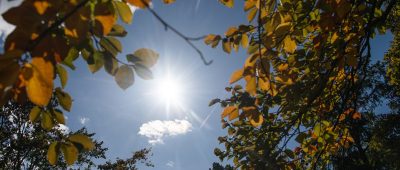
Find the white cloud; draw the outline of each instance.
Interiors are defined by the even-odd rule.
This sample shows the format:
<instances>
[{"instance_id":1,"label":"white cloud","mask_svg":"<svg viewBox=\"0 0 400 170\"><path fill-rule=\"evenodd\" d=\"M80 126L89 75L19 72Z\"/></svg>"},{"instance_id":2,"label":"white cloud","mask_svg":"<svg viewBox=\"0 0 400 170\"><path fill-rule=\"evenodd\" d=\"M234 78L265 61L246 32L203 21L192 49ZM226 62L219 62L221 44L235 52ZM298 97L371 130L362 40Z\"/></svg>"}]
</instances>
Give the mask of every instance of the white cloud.
<instances>
[{"instance_id":1,"label":"white cloud","mask_svg":"<svg viewBox=\"0 0 400 170\"><path fill-rule=\"evenodd\" d=\"M87 123L89 120L90 122L90 119L86 117L81 117L80 119L80 123L83 125Z\"/></svg>"},{"instance_id":2,"label":"white cloud","mask_svg":"<svg viewBox=\"0 0 400 170\"><path fill-rule=\"evenodd\" d=\"M138 133L140 135L144 136L148 138L148 142L153 145L157 144L161 144L164 143L163 138L169 136L183 135L191 131L192 127L192 125L189 121L185 120L177 120L177 119L173 121L166 121L156 120L152 121L142 124Z\"/></svg>"},{"instance_id":3,"label":"white cloud","mask_svg":"<svg viewBox=\"0 0 400 170\"><path fill-rule=\"evenodd\" d=\"M174 167L174 162L172 161L168 161L166 164L166 166L173 167Z\"/></svg>"},{"instance_id":4,"label":"white cloud","mask_svg":"<svg viewBox=\"0 0 400 170\"><path fill-rule=\"evenodd\" d=\"M8 10L10 8L18 5L23 1L21 0L10 0L12 1L4 0L0 0L0 14L2 14ZM5 32L3 33L9 34L14 28L14 26L9 24L4 20L2 16L0 16L0 32Z\"/></svg>"},{"instance_id":5,"label":"white cloud","mask_svg":"<svg viewBox=\"0 0 400 170\"><path fill-rule=\"evenodd\" d=\"M68 134L70 131L69 127L66 126L62 124L59 124L53 128L60 130L63 134Z\"/></svg>"}]
</instances>

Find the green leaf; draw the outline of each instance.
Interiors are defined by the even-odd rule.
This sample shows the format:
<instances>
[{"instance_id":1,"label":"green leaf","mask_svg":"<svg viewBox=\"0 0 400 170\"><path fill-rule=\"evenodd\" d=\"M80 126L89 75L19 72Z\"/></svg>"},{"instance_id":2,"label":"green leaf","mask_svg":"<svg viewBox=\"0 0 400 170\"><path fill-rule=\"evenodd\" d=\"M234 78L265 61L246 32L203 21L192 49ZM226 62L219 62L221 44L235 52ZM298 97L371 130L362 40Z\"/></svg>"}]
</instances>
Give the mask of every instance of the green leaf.
<instances>
[{"instance_id":1,"label":"green leaf","mask_svg":"<svg viewBox=\"0 0 400 170\"><path fill-rule=\"evenodd\" d=\"M137 50L132 54L134 55L127 55L127 59L128 61L136 64L140 64L146 66L147 68L151 68L154 64L155 65L159 57L159 54L156 52L150 49L144 48L142 48Z\"/></svg>"},{"instance_id":2,"label":"green leaf","mask_svg":"<svg viewBox=\"0 0 400 170\"><path fill-rule=\"evenodd\" d=\"M35 106L35 107L31 109L29 116L29 120L32 122L38 121L37 120L40 115L41 111L41 109L37 106Z\"/></svg>"},{"instance_id":3,"label":"green leaf","mask_svg":"<svg viewBox=\"0 0 400 170\"><path fill-rule=\"evenodd\" d=\"M132 11L131 11L129 6L124 2L120 1L112 1L122 21L128 24L131 24L133 16Z\"/></svg>"},{"instance_id":4,"label":"green leaf","mask_svg":"<svg viewBox=\"0 0 400 170\"><path fill-rule=\"evenodd\" d=\"M78 156L78 150L73 144L69 143L67 144L63 144L61 145L61 149L64 155L64 159L65 159L68 165L71 165L77 160Z\"/></svg>"},{"instance_id":5,"label":"green leaf","mask_svg":"<svg viewBox=\"0 0 400 170\"><path fill-rule=\"evenodd\" d=\"M56 68L56 71L59 76L59 77L61 84L62 88L65 88L66 84L68 80L68 73L66 69L62 66L59 63Z\"/></svg>"},{"instance_id":6,"label":"green leaf","mask_svg":"<svg viewBox=\"0 0 400 170\"><path fill-rule=\"evenodd\" d=\"M94 144L91 139L87 136L82 134L76 134L72 135L68 138L70 141L78 143L82 145L85 149L89 150L93 149L95 145Z\"/></svg>"},{"instance_id":7,"label":"green leaf","mask_svg":"<svg viewBox=\"0 0 400 170\"><path fill-rule=\"evenodd\" d=\"M119 67L115 75L115 80L119 86L121 88L125 90L126 89L131 86L134 82L134 74L132 68L126 65L123 65Z\"/></svg>"},{"instance_id":8,"label":"green leaf","mask_svg":"<svg viewBox=\"0 0 400 170\"><path fill-rule=\"evenodd\" d=\"M79 54L79 51L75 48L70 48L70 49L67 56L62 63L70 68L74 70L75 68L74 63L73 65L73 61L74 61L78 58Z\"/></svg>"},{"instance_id":9,"label":"green leaf","mask_svg":"<svg viewBox=\"0 0 400 170\"><path fill-rule=\"evenodd\" d=\"M72 104L72 100L71 96L67 93L61 90L61 88L57 87L55 93L56 91L56 96L58 100L58 101L63 108L64 109L68 111L70 111Z\"/></svg>"},{"instance_id":10,"label":"green leaf","mask_svg":"<svg viewBox=\"0 0 400 170\"><path fill-rule=\"evenodd\" d=\"M51 116L49 112L46 111L42 113L42 118L41 125L43 129L48 130L52 129L54 125L54 123Z\"/></svg>"},{"instance_id":11,"label":"green leaf","mask_svg":"<svg viewBox=\"0 0 400 170\"><path fill-rule=\"evenodd\" d=\"M92 57L93 57L93 63L88 65L89 69L92 73L94 73L101 69L104 65L104 58L103 53L99 52L100 51L95 51Z\"/></svg>"},{"instance_id":12,"label":"green leaf","mask_svg":"<svg viewBox=\"0 0 400 170\"><path fill-rule=\"evenodd\" d=\"M113 37L104 37L106 38L101 38L100 43L100 44L105 50L109 52L115 56L120 52L122 51L122 46L119 40Z\"/></svg>"},{"instance_id":13,"label":"green leaf","mask_svg":"<svg viewBox=\"0 0 400 170\"><path fill-rule=\"evenodd\" d=\"M104 58L104 67L107 72L111 75L115 75L116 72L118 68L118 62L114 59L112 54L108 52L104 52L103 54Z\"/></svg>"},{"instance_id":14,"label":"green leaf","mask_svg":"<svg viewBox=\"0 0 400 170\"><path fill-rule=\"evenodd\" d=\"M110 33L107 35L111 36L124 37L128 34L127 33L124 28L120 25L117 24L113 26Z\"/></svg>"},{"instance_id":15,"label":"green leaf","mask_svg":"<svg viewBox=\"0 0 400 170\"><path fill-rule=\"evenodd\" d=\"M51 112L54 114L55 118L56 119L58 123L66 125L65 124L65 118L61 111L56 109Z\"/></svg>"},{"instance_id":16,"label":"green leaf","mask_svg":"<svg viewBox=\"0 0 400 170\"><path fill-rule=\"evenodd\" d=\"M307 134L302 132L303 133L299 133L299 134L295 139L297 142L301 144L301 142L302 144L304 140L307 136Z\"/></svg>"},{"instance_id":17,"label":"green leaf","mask_svg":"<svg viewBox=\"0 0 400 170\"><path fill-rule=\"evenodd\" d=\"M57 149L58 145L58 142L56 141L54 142L52 142L49 147L47 153L47 158L49 162L51 165L55 165L57 163L58 153Z\"/></svg>"},{"instance_id":18,"label":"green leaf","mask_svg":"<svg viewBox=\"0 0 400 170\"><path fill-rule=\"evenodd\" d=\"M139 77L141 77L143 79L148 80L153 78L153 74L152 74L151 70L144 65L140 64L135 64L134 69L135 67L135 70Z\"/></svg>"}]
</instances>

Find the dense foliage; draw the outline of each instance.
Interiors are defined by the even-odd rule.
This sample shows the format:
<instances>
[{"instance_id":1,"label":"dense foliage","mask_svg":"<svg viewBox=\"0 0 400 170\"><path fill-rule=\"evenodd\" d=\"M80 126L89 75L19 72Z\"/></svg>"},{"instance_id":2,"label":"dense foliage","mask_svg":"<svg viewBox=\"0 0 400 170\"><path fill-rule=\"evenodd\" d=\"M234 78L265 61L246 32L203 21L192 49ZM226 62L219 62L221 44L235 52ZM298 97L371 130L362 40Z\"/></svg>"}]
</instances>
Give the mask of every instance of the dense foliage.
<instances>
[{"instance_id":1,"label":"dense foliage","mask_svg":"<svg viewBox=\"0 0 400 170\"><path fill-rule=\"evenodd\" d=\"M212 34L206 37L205 42L215 48L221 42L222 49L229 54L232 49L238 50L240 45L247 50L248 56L243 68L236 71L231 76L230 83L236 85L225 89L232 94L230 98L212 100L210 104L220 103L224 108L221 115L223 127L227 129L228 135L219 137L219 142L225 145L225 149L216 149L215 153L221 160L232 159L235 166L245 169L312 169L328 167L332 161L343 150L361 142L359 136L354 131L360 121L368 114L377 115L374 109L385 101L390 100L392 110L399 104L398 89L399 73L398 32L394 31L398 24L398 12L399 2L394 0L364 0L360 1L336 0L315 1L311 0L280 1L268 0L245 0L244 6L249 24L229 28L223 36ZM391 48L385 58L385 62L371 63L372 57L383 58L382 56L371 56L371 40L378 34L384 34L390 28L395 37ZM234 0L219 0L228 7L234 6ZM370 166L372 162L364 162L364 165ZM244 79L243 83L238 80Z\"/></svg>"}]
</instances>

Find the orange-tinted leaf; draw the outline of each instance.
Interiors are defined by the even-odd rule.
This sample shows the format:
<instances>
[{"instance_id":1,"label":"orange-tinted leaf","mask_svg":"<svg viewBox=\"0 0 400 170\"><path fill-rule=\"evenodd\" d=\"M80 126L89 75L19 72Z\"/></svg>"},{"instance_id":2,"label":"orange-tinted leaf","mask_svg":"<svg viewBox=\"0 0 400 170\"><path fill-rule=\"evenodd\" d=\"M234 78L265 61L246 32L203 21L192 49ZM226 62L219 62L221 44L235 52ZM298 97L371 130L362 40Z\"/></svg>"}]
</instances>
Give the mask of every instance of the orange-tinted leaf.
<instances>
[{"instance_id":1,"label":"orange-tinted leaf","mask_svg":"<svg viewBox=\"0 0 400 170\"><path fill-rule=\"evenodd\" d=\"M164 0L162 1L166 4L170 4L176 1L177 0Z\"/></svg>"},{"instance_id":2,"label":"orange-tinted leaf","mask_svg":"<svg viewBox=\"0 0 400 170\"><path fill-rule=\"evenodd\" d=\"M288 53L292 53L291 54L295 52L297 45L296 47L296 43L293 39L288 36L284 39L284 48L283 46L284 50Z\"/></svg>"},{"instance_id":3,"label":"orange-tinted leaf","mask_svg":"<svg viewBox=\"0 0 400 170\"><path fill-rule=\"evenodd\" d=\"M128 4L129 2L130 4L140 8L145 8L149 6L151 1L152 0L127 0Z\"/></svg>"},{"instance_id":4,"label":"orange-tinted leaf","mask_svg":"<svg viewBox=\"0 0 400 170\"><path fill-rule=\"evenodd\" d=\"M219 0L219 2L226 6L230 8L233 8L234 4L234 0Z\"/></svg>"},{"instance_id":5,"label":"orange-tinted leaf","mask_svg":"<svg viewBox=\"0 0 400 170\"><path fill-rule=\"evenodd\" d=\"M246 81L247 81L246 87L246 91L251 95L255 96L256 95L257 85L256 81L256 77L252 76L245 76L247 77Z\"/></svg>"},{"instance_id":6,"label":"orange-tinted leaf","mask_svg":"<svg viewBox=\"0 0 400 170\"><path fill-rule=\"evenodd\" d=\"M41 106L46 106L49 102L52 95L53 85L53 81L54 71L53 64L50 62L41 57L33 57L31 64L27 64L26 66L32 68L32 76L30 79L26 80L27 84L26 85L26 89L29 99L35 104Z\"/></svg>"},{"instance_id":7,"label":"orange-tinted leaf","mask_svg":"<svg viewBox=\"0 0 400 170\"><path fill-rule=\"evenodd\" d=\"M46 10L50 5L47 1L43 1L37 0L39 1L35 1L33 4L35 8L40 15L43 15L46 11Z\"/></svg>"},{"instance_id":8,"label":"orange-tinted leaf","mask_svg":"<svg viewBox=\"0 0 400 170\"><path fill-rule=\"evenodd\" d=\"M116 21L114 15L96 15L95 18L95 20L99 21L102 25L102 30L103 35L107 35L111 30Z\"/></svg>"},{"instance_id":9,"label":"orange-tinted leaf","mask_svg":"<svg viewBox=\"0 0 400 170\"><path fill-rule=\"evenodd\" d=\"M359 112L355 112L352 117L354 119L361 119L361 113Z\"/></svg>"},{"instance_id":10,"label":"orange-tinted leaf","mask_svg":"<svg viewBox=\"0 0 400 170\"><path fill-rule=\"evenodd\" d=\"M222 119L228 116L233 113L235 114L237 114L233 112L238 112L238 110L237 106L229 106L225 108L222 113L221 116Z\"/></svg>"}]
</instances>

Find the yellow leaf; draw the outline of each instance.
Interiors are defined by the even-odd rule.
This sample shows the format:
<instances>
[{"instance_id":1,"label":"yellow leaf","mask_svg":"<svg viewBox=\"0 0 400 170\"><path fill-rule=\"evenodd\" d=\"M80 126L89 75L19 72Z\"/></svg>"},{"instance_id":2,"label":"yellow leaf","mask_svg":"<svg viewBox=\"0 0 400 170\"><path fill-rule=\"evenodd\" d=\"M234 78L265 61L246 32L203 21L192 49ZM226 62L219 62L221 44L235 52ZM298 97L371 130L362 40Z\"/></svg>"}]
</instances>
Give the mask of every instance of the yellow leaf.
<instances>
[{"instance_id":1,"label":"yellow leaf","mask_svg":"<svg viewBox=\"0 0 400 170\"><path fill-rule=\"evenodd\" d=\"M252 10L248 12L247 18L248 22L252 22L254 19L258 11L258 9L257 8L253 8Z\"/></svg>"},{"instance_id":2,"label":"yellow leaf","mask_svg":"<svg viewBox=\"0 0 400 170\"><path fill-rule=\"evenodd\" d=\"M55 165L57 162L58 155L57 148L58 142L52 142L49 147L47 153L47 158L49 162L51 165Z\"/></svg>"},{"instance_id":3,"label":"yellow leaf","mask_svg":"<svg viewBox=\"0 0 400 170\"><path fill-rule=\"evenodd\" d=\"M134 82L134 74L132 68L126 65L123 65L119 67L115 75L115 80L119 86L121 88L125 90L126 89L131 86Z\"/></svg>"},{"instance_id":4,"label":"yellow leaf","mask_svg":"<svg viewBox=\"0 0 400 170\"><path fill-rule=\"evenodd\" d=\"M78 156L78 149L72 144L62 144L61 147L61 149L64 155L64 159L65 159L67 164L70 165L71 165L77 160Z\"/></svg>"},{"instance_id":5,"label":"yellow leaf","mask_svg":"<svg viewBox=\"0 0 400 170\"><path fill-rule=\"evenodd\" d=\"M284 63L279 65L278 64L277 71L283 72L281 71L284 71L288 69L288 64L287 63Z\"/></svg>"},{"instance_id":6,"label":"yellow leaf","mask_svg":"<svg viewBox=\"0 0 400 170\"><path fill-rule=\"evenodd\" d=\"M128 24L131 24L133 16L133 14L130 8L125 2L119 1L112 1L122 21Z\"/></svg>"},{"instance_id":7,"label":"yellow leaf","mask_svg":"<svg viewBox=\"0 0 400 170\"><path fill-rule=\"evenodd\" d=\"M256 114L252 114L250 118L250 122L253 127L257 127L261 125L262 125L263 121L263 117L262 114L258 113Z\"/></svg>"},{"instance_id":8,"label":"yellow leaf","mask_svg":"<svg viewBox=\"0 0 400 170\"><path fill-rule=\"evenodd\" d=\"M38 118L40 116L41 110L38 106L35 106L35 107L31 109L29 116L29 120L32 122L35 122Z\"/></svg>"},{"instance_id":9,"label":"yellow leaf","mask_svg":"<svg viewBox=\"0 0 400 170\"><path fill-rule=\"evenodd\" d=\"M234 0L219 0L219 2L226 6L230 8L233 8L234 4Z\"/></svg>"},{"instance_id":10,"label":"yellow leaf","mask_svg":"<svg viewBox=\"0 0 400 170\"><path fill-rule=\"evenodd\" d=\"M72 135L68 138L70 141L78 143L82 145L86 150L89 150L93 149L95 145L94 144L91 139L87 136L82 134L76 134Z\"/></svg>"},{"instance_id":11,"label":"yellow leaf","mask_svg":"<svg viewBox=\"0 0 400 170\"><path fill-rule=\"evenodd\" d=\"M339 37L337 32L333 33L333 34L331 38L331 42L332 44L336 42L337 38Z\"/></svg>"},{"instance_id":12,"label":"yellow leaf","mask_svg":"<svg viewBox=\"0 0 400 170\"><path fill-rule=\"evenodd\" d=\"M233 113L233 114L237 114L233 112L238 112L238 110L237 106L229 106L225 108L222 113L221 116L222 119L228 116Z\"/></svg>"},{"instance_id":13,"label":"yellow leaf","mask_svg":"<svg viewBox=\"0 0 400 170\"><path fill-rule=\"evenodd\" d=\"M44 14L46 10L50 5L47 1L35 1L33 4L39 14L42 15Z\"/></svg>"},{"instance_id":14,"label":"yellow leaf","mask_svg":"<svg viewBox=\"0 0 400 170\"><path fill-rule=\"evenodd\" d=\"M268 78L266 77L261 77L257 80L259 80L258 83L259 88L262 90L266 91L270 90L270 82Z\"/></svg>"},{"instance_id":15,"label":"yellow leaf","mask_svg":"<svg viewBox=\"0 0 400 170\"><path fill-rule=\"evenodd\" d=\"M211 47L214 48L216 47L221 39L221 36L212 34L210 34L206 36L204 40L205 44L210 45L211 43Z\"/></svg>"},{"instance_id":16,"label":"yellow leaf","mask_svg":"<svg viewBox=\"0 0 400 170\"><path fill-rule=\"evenodd\" d=\"M230 54L231 50L231 42L229 42L229 41L225 39L223 42L222 46L224 51L229 54Z\"/></svg>"},{"instance_id":17,"label":"yellow leaf","mask_svg":"<svg viewBox=\"0 0 400 170\"><path fill-rule=\"evenodd\" d=\"M249 39L247 35L248 34L242 34L241 40L241 44L243 48L247 48L249 44Z\"/></svg>"},{"instance_id":18,"label":"yellow leaf","mask_svg":"<svg viewBox=\"0 0 400 170\"><path fill-rule=\"evenodd\" d=\"M243 78L243 69L238 69L240 70L237 70L231 75L230 82L228 83L232 84L238 81Z\"/></svg>"},{"instance_id":19,"label":"yellow leaf","mask_svg":"<svg viewBox=\"0 0 400 170\"><path fill-rule=\"evenodd\" d=\"M296 43L293 39L288 36L286 36L284 40L284 48L283 46L284 50L288 53L292 53L291 54L295 52L296 48L297 48Z\"/></svg>"},{"instance_id":20,"label":"yellow leaf","mask_svg":"<svg viewBox=\"0 0 400 170\"><path fill-rule=\"evenodd\" d=\"M246 11L247 11L255 6L255 4L256 4L254 0L247 0L246 2L245 0L244 9Z\"/></svg>"},{"instance_id":21,"label":"yellow leaf","mask_svg":"<svg viewBox=\"0 0 400 170\"><path fill-rule=\"evenodd\" d=\"M225 32L225 36L228 37L234 35L236 33L238 29L235 27L232 27L228 28L229 29Z\"/></svg>"},{"instance_id":22,"label":"yellow leaf","mask_svg":"<svg viewBox=\"0 0 400 170\"><path fill-rule=\"evenodd\" d=\"M27 80L26 89L29 99L35 104L39 106L46 106L49 102L51 98L52 94L53 86L53 79L54 71L53 64L50 62L41 57L33 57L31 64L27 64L26 66L32 68L32 76Z\"/></svg>"},{"instance_id":23,"label":"yellow leaf","mask_svg":"<svg viewBox=\"0 0 400 170\"><path fill-rule=\"evenodd\" d=\"M152 0L127 0L130 4L140 8L145 8L149 6L151 1Z\"/></svg>"},{"instance_id":24,"label":"yellow leaf","mask_svg":"<svg viewBox=\"0 0 400 170\"><path fill-rule=\"evenodd\" d=\"M61 90L61 88L57 87L59 88L56 88L55 94L57 98L58 101L63 108L64 109L68 111L70 111L72 104L72 100L71 96L67 93Z\"/></svg>"},{"instance_id":25,"label":"yellow leaf","mask_svg":"<svg viewBox=\"0 0 400 170\"><path fill-rule=\"evenodd\" d=\"M166 4L170 4L176 1L177 0L164 0L162 1Z\"/></svg>"},{"instance_id":26,"label":"yellow leaf","mask_svg":"<svg viewBox=\"0 0 400 170\"><path fill-rule=\"evenodd\" d=\"M252 76L245 76L249 78L246 79L247 83L246 86L246 90L250 95L254 96L256 95L257 85L256 81L256 77Z\"/></svg>"}]
</instances>

